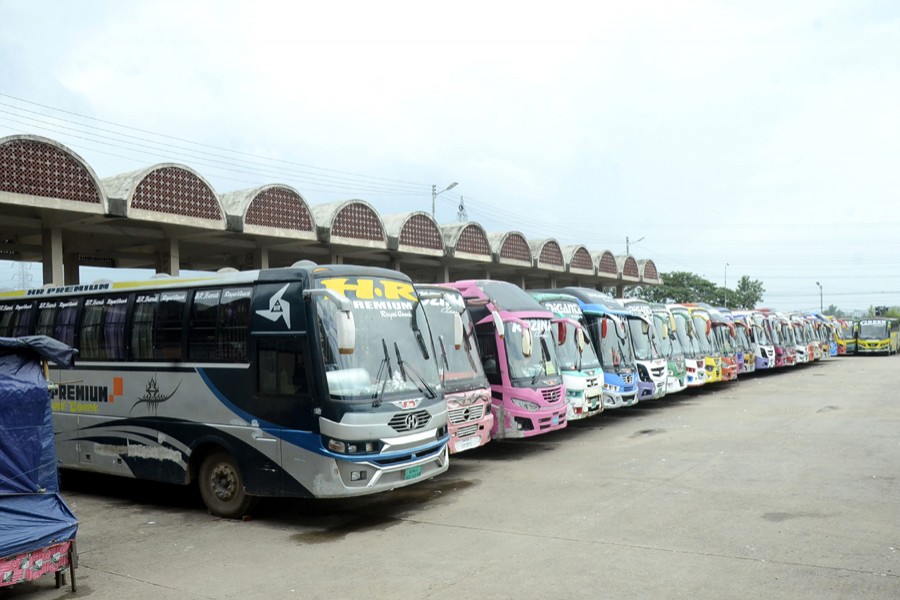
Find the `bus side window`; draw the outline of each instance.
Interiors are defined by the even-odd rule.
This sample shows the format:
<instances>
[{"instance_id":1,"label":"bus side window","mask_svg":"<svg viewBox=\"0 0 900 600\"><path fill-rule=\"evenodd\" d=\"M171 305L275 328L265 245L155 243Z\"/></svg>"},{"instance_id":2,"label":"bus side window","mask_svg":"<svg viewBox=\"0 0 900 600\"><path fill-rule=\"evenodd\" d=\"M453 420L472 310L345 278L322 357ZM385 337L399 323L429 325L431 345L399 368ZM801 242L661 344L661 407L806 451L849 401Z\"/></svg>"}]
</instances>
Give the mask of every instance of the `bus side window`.
<instances>
[{"instance_id":1,"label":"bus side window","mask_svg":"<svg viewBox=\"0 0 900 600\"><path fill-rule=\"evenodd\" d=\"M154 324L159 304L159 294L138 294L135 301L132 318L131 341L131 360L152 360L154 356Z\"/></svg>"},{"instance_id":2,"label":"bus side window","mask_svg":"<svg viewBox=\"0 0 900 600\"><path fill-rule=\"evenodd\" d=\"M154 359L169 361L181 361L183 357L183 350L184 316L188 293L184 291L177 291L173 292L160 292L159 305L156 311L154 325Z\"/></svg>"},{"instance_id":3,"label":"bus side window","mask_svg":"<svg viewBox=\"0 0 900 600\"><path fill-rule=\"evenodd\" d=\"M0 334L11 337L25 336L30 334L34 311L32 310L34 306L34 302L29 301L27 302L16 302L11 305L11 310L3 315L3 326L0 326Z\"/></svg>"},{"instance_id":4,"label":"bus side window","mask_svg":"<svg viewBox=\"0 0 900 600\"><path fill-rule=\"evenodd\" d=\"M223 290L219 307L218 330L217 338L219 359L232 362L248 362L248 348L251 308L252 288L234 288Z\"/></svg>"},{"instance_id":5,"label":"bus side window","mask_svg":"<svg viewBox=\"0 0 900 600\"><path fill-rule=\"evenodd\" d=\"M127 307L127 296L108 296L107 297L89 298L85 300L79 333L80 352L79 357L85 360L121 360L125 358L125 318Z\"/></svg>"},{"instance_id":6,"label":"bus side window","mask_svg":"<svg viewBox=\"0 0 900 600\"><path fill-rule=\"evenodd\" d=\"M312 400L305 348L302 338L292 337L278 340L262 339L257 342L257 392L254 413L271 422L285 425L310 427Z\"/></svg>"},{"instance_id":7,"label":"bus side window","mask_svg":"<svg viewBox=\"0 0 900 600\"><path fill-rule=\"evenodd\" d=\"M489 383L496 385L502 385L502 380L499 367L499 359L494 328L492 323L476 326L477 345L481 355L484 371Z\"/></svg>"},{"instance_id":8,"label":"bus side window","mask_svg":"<svg viewBox=\"0 0 900 600\"><path fill-rule=\"evenodd\" d=\"M190 309L188 343L188 360L208 361L217 359L217 347L216 336L218 309L220 290L199 290L194 293L193 302Z\"/></svg>"}]
</instances>

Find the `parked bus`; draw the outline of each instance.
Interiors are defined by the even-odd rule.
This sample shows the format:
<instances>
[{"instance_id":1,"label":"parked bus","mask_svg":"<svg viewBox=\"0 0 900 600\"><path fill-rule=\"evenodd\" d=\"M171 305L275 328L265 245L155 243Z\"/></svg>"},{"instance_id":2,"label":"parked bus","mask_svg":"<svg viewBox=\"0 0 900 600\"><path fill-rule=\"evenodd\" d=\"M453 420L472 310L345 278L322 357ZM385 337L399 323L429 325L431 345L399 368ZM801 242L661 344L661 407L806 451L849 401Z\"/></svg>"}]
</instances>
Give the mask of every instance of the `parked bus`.
<instances>
[{"instance_id":1,"label":"parked bus","mask_svg":"<svg viewBox=\"0 0 900 600\"><path fill-rule=\"evenodd\" d=\"M814 352L812 341L808 336L805 326L805 319L798 315L794 314L785 316L790 322L793 332L795 343L794 342L797 364L803 364L813 362Z\"/></svg>"},{"instance_id":2,"label":"parked bus","mask_svg":"<svg viewBox=\"0 0 900 600\"><path fill-rule=\"evenodd\" d=\"M730 310L726 308L716 308L708 307L713 324L714 332L717 338L722 357L723 380L732 381L737 379L741 371L743 359L743 351L737 347L736 329L734 325Z\"/></svg>"},{"instance_id":3,"label":"parked bus","mask_svg":"<svg viewBox=\"0 0 900 600\"><path fill-rule=\"evenodd\" d=\"M583 314L575 297L563 294L544 292L529 292L539 303L556 316L554 323L557 329L557 352L566 392L567 416L568 421L581 419L598 414L603 411L602 394L603 372L589 337L584 330L586 326Z\"/></svg>"},{"instance_id":4,"label":"parked bus","mask_svg":"<svg viewBox=\"0 0 900 600\"><path fill-rule=\"evenodd\" d=\"M447 414L427 320L410 279L392 270L344 265L320 266L304 261L288 268L198 277L34 289L0 295L0 335L46 334L80 350L78 365L52 395L57 454L61 467L181 484L196 480L203 500L213 514L234 519L247 512L255 496L344 497L373 493L411 484L444 472L448 466Z\"/></svg>"},{"instance_id":5,"label":"parked bus","mask_svg":"<svg viewBox=\"0 0 900 600\"><path fill-rule=\"evenodd\" d=\"M723 381L722 370L722 359L713 335L711 318L707 310L695 304L688 303L683 305L689 312L700 348L701 352L704 356L707 383L714 383Z\"/></svg>"},{"instance_id":6,"label":"parked bus","mask_svg":"<svg viewBox=\"0 0 900 600\"><path fill-rule=\"evenodd\" d=\"M576 287L565 287L555 291L572 296L577 300L588 325L588 330L594 346L598 351L598 357L604 373L603 398L604 409L611 409L635 405L638 401L634 357L625 322L606 305L611 302L612 306L619 305L608 295L593 289Z\"/></svg>"},{"instance_id":7,"label":"parked bus","mask_svg":"<svg viewBox=\"0 0 900 600\"><path fill-rule=\"evenodd\" d=\"M739 370L740 374L753 373L756 369L755 353L752 340L752 333L750 325L745 321L736 317L732 314L735 331L736 347L740 353L739 366Z\"/></svg>"},{"instance_id":8,"label":"parked bus","mask_svg":"<svg viewBox=\"0 0 900 600\"><path fill-rule=\"evenodd\" d=\"M795 366L798 362L796 351L797 349L797 342L793 327L789 318L784 313L775 313L774 317L776 325L778 329L784 353L784 362L785 366Z\"/></svg>"},{"instance_id":9,"label":"parked bus","mask_svg":"<svg viewBox=\"0 0 900 600\"><path fill-rule=\"evenodd\" d=\"M638 386L639 400L647 400L660 398L665 395L667 383L667 370L666 359L661 353L652 322L653 318L649 303L640 299L620 299L616 301L627 311L621 315L625 318L628 327L639 377Z\"/></svg>"},{"instance_id":10,"label":"parked bus","mask_svg":"<svg viewBox=\"0 0 900 600\"><path fill-rule=\"evenodd\" d=\"M735 311L733 314L736 322L741 322L747 326L756 370L765 370L775 367L775 349L767 326L765 317L760 311Z\"/></svg>"},{"instance_id":11,"label":"parked bus","mask_svg":"<svg viewBox=\"0 0 900 600\"><path fill-rule=\"evenodd\" d=\"M705 355L701 352L699 339L695 332L694 325L688 309L683 306L675 304L666 305L674 319L676 335L684 352L685 360L686 384L690 387L696 387L704 385L707 381L707 375Z\"/></svg>"},{"instance_id":12,"label":"parked bus","mask_svg":"<svg viewBox=\"0 0 900 600\"><path fill-rule=\"evenodd\" d=\"M489 442L494 419L491 409L490 385L485 375L477 349L474 326L459 290L443 286L415 284L416 288L428 319L439 364L444 395L447 403L449 426L449 449L452 454L479 447Z\"/></svg>"},{"instance_id":13,"label":"parked bus","mask_svg":"<svg viewBox=\"0 0 900 600\"><path fill-rule=\"evenodd\" d=\"M838 355L845 355L856 354L857 349L856 328L856 324L851 320L844 320L842 319L837 321L839 327L836 327L838 350Z\"/></svg>"},{"instance_id":14,"label":"parked bus","mask_svg":"<svg viewBox=\"0 0 900 600\"><path fill-rule=\"evenodd\" d=\"M494 280L465 280L447 284L461 292L470 315L475 324L476 338L485 373L491 385L493 412L495 417L492 438L497 439L530 437L565 428L567 424L565 390L559 369L555 342L551 333L554 316L522 289L510 283Z\"/></svg>"},{"instance_id":15,"label":"parked bus","mask_svg":"<svg viewBox=\"0 0 900 600\"><path fill-rule=\"evenodd\" d=\"M655 303L651 305L654 327L662 355L667 359L666 395L677 393L687 388L686 360L684 354L684 349L676 332L676 326L675 319L670 311L663 304Z\"/></svg>"},{"instance_id":16,"label":"parked bus","mask_svg":"<svg viewBox=\"0 0 900 600\"><path fill-rule=\"evenodd\" d=\"M898 352L898 331L900 331L900 319L885 317L872 317L859 320L857 327L857 353L866 354L883 353L889 355Z\"/></svg>"}]
</instances>

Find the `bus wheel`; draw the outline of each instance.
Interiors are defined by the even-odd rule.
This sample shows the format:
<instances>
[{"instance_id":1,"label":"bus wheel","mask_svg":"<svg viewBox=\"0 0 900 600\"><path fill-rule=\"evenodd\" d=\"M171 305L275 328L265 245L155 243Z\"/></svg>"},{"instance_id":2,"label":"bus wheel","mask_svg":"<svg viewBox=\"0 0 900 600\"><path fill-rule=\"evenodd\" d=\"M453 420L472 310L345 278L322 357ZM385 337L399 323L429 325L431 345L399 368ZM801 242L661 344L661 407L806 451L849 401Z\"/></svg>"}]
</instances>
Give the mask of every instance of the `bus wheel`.
<instances>
[{"instance_id":1,"label":"bus wheel","mask_svg":"<svg viewBox=\"0 0 900 600\"><path fill-rule=\"evenodd\" d=\"M211 513L224 518L237 519L244 515L253 503L254 498L245 493L242 477L236 462L227 452L218 451L204 457L199 473L199 486L201 497Z\"/></svg>"}]
</instances>

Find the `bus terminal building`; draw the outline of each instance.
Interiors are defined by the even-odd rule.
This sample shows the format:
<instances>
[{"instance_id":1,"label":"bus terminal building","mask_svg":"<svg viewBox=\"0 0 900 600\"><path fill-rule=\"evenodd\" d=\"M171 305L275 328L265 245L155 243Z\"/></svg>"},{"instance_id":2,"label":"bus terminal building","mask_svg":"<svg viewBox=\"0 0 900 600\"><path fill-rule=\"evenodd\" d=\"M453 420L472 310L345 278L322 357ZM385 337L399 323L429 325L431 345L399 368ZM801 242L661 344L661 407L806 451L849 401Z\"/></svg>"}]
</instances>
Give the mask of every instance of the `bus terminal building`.
<instances>
[{"instance_id":1,"label":"bus terminal building","mask_svg":"<svg viewBox=\"0 0 900 600\"><path fill-rule=\"evenodd\" d=\"M626 286L661 284L655 263L579 244L563 246L553 238L529 239L519 231L488 232L477 221L440 225L424 210L382 216L371 204L359 198L311 206L294 187L275 183L219 194L201 175L183 164L163 163L101 180L82 157L56 141L29 134L0 138L0 259L42 262L44 284L57 286L78 285L80 266L145 269L177 276L181 269L211 271L227 268L242 270L287 266L304 259L322 263L380 266L400 270L417 282L430 283L469 279L499 279L526 287L582 286L603 289L614 288L620 297Z\"/></svg>"}]
</instances>

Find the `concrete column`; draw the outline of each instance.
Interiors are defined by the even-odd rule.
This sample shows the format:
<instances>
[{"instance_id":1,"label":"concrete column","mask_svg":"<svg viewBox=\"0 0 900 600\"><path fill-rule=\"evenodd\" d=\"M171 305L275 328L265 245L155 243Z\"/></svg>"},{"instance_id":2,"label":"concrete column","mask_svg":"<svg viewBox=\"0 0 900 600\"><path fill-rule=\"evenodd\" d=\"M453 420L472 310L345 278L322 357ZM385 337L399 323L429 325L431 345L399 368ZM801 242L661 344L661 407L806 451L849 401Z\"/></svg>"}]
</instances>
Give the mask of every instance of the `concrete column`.
<instances>
[{"instance_id":1,"label":"concrete column","mask_svg":"<svg viewBox=\"0 0 900 600\"><path fill-rule=\"evenodd\" d=\"M445 283L451 281L450 276L450 272L449 265L445 264L438 268L437 272L436 281L440 283Z\"/></svg>"},{"instance_id":2,"label":"concrete column","mask_svg":"<svg viewBox=\"0 0 900 600\"><path fill-rule=\"evenodd\" d=\"M178 239L170 239L168 242L168 252L163 252L158 255L156 273L167 273L176 278L180 273L180 245Z\"/></svg>"},{"instance_id":3,"label":"concrete column","mask_svg":"<svg viewBox=\"0 0 900 600\"><path fill-rule=\"evenodd\" d=\"M558 286L558 281L556 277L551 275L549 284L551 289L555 289L560 286Z\"/></svg>"},{"instance_id":4,"label":"concrete column","mask_svg":"<svg viewBox=\"0 0 900 600\"><path fill-rule=\"evenodd\" d=\"M518 284L520 288L525 289L526 289L526 278L524 274L522 274L519 278Z\"/></svg>"},{"instance_id":5,"label":"concrete column","mask_svg":"<svg viewBox=\"0 0 900 600\"><path fill-rule=\"evenodd\" d=\"M62 229L58 228L46 228L42 230L42 246L43 280L44 284L52 283L58 286L64 285Z\"/></svg>"},{"instance_id":6,"label":"concrete column","mask_svg":"<svg viewBox=\"0 0 900 600\"><path fill-rule=\"evenodd\" d=\"M390 259L389 268L396 271L402 271L401 269L401 265L399 257L391 257Z\"/></svg>"},{"instance_id":7,"label":"concrete column","mask_svg":"<svg viewBox=\"0 0 900 600\"><path fill-rule=\"evenodd\" d=\"M616 286L616 297L619 298L623 298L624 296L624 292L625 286L624 284L620 284Z\"/></svg>"},{"instance_id":8,"label":"concrete column","mask_svg":"<svg viewBox=\"0 0 900 600\"><path fill-rule=\"evenodd\" d=\"M343 257L334 253L333 252L330 256L330 264L344 264L343 261Z\"/></svg>"},{"instance_id":9,"label":"concrete column","mask_svg":"<svg viewBox=\"0 0 900 600\"><path fill-rule=\"evenodd\" d=\"M66 253L64 263L64 273L65 285L76 285L80 283L80 279L78 255L74 253Z\"/></svg>"},{"instance_id":10,"label":"concrete column","mask_svg":"<svg viewBox=\"0 0 900 600\"><path fill-rule=\"evenodd\" d=\"M269 269L269 254L267 248L256 248L253 252L253 269Z\"/></svg>"},{"instance_id":11,"label":"concrete column","mask_svg":"<svg viewBox=\"0 0 900 600\"><path fill-rule=\"evenodd\" d=\"M491 279L491 275L489 269L485 269L483 278L487 280L489 280Z\"/></svg>"}]
</instances>

